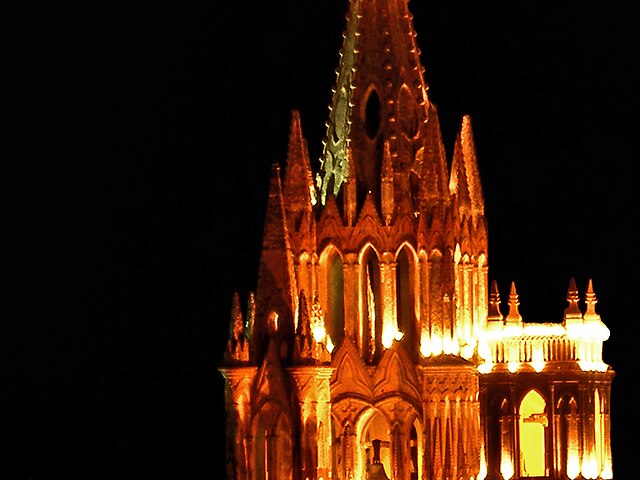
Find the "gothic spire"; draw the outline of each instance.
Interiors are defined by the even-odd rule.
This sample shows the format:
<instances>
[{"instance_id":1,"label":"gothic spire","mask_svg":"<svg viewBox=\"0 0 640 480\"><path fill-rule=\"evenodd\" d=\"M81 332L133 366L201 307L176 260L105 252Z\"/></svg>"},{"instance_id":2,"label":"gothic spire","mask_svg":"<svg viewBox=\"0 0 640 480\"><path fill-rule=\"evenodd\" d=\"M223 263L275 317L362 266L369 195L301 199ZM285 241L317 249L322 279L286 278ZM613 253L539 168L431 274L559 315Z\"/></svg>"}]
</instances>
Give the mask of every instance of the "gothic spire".
<instances>
[{"instance_id":1,"label":"gothic spire","mask_svg":"<svg viewBox=\"0 0 640 480\"><path fill-rule=\"evenodd\" d=\"M283 191L284 199L289 221L289 226L295 226L303 212L310 212L312 207L316 202L316 191L313 182L313 177L310 163L307 143L302 132L300 113L293 109L291 121L289 142Z\"/></svg>"},{"instance_id":2,"label":"gothic spire","mask_svg":"<svg viewBox=\"0 0 640 480\"><path fill-rule=\"evenodd\" d=\"M429 204L440 200L447 199L449 194L448 182L449 177L446 157L438 115L436 106L432 103L429 107L429 119L426 126L425 135L425 144L421 160L418 156L417 160L423 161L420 167L421 180L419 194L421 200Z\"/></svg>"},{"instance_id":3,"label":"gothic spire","mask_svg":"<svg viewBox=\"0 0 640 480\"><path fill-rule=\"evenodd\" d=\"M253 332L256 337L255 347L261 352L264 346L260 344L268 332L267 324L270 318L277 318L278 335L286 337L294 335L294 314L297 304L297 300L293 262L285 214L279 165L272 165L271 175L265 219L261 257L259 265L258 278L256 293L256 318Z\"/></svg>"},{"instance_id":4,"label":"gothic spire","mask_svg":"<svg viewBox=\"0 0 640 480\"><path fill-rule=\"evenodd\" d=\"M466 215L470 214L473 218L484 217L484 198L479 171L475 146L473 136L470 116L464 115L460 131L457 135L455 144L449 184L449 189L451 194L457 197L458 208L461 214Z\"/></svg>"},{"instance_id":5,"label":"gothic spire","mask_svg":"<svg viewBox=\"0 0 640 480\"><path fill-rule=\"evenodd\" d=\"M239 296L238 292L234 292L232 303L229 338L225 355L226 361L232 363L241 362L245 362L249 360L249 349L248 340L245 333L245 327L241 309Z\"/></svg>"},{"instance_id":6,"label":"gothic spire","mask_svg":"<svg viewBox=\"0 0 640 480\"><path fill-rule=\"evenodd\" d=\"M398 173L398 182L407 186L410 172L415 166L415 152L424 144L429 114L429 101L420 58L407 0L351 0L333 95L321 159L321 169L317 180L320 190L320 199L324 205L328 195L338 195L343 183L356 172L359 192L372 191L379 201L381 166L385 141L389 141L394 172Z\"/></svg>"},{"instance_id":7,"label":"gothic spire","mask_svg":"<svg viewBox=\"0 0 640 480\"><path fill-rule=\"evenodd\" d=\"M467 180L471 205L471 212L474 218L484 214L484 198L479 171L476 151L471 123L471 119L469 115L464 115L459 136L464 164L464 168Z\"/></svg>"}]
</instances>

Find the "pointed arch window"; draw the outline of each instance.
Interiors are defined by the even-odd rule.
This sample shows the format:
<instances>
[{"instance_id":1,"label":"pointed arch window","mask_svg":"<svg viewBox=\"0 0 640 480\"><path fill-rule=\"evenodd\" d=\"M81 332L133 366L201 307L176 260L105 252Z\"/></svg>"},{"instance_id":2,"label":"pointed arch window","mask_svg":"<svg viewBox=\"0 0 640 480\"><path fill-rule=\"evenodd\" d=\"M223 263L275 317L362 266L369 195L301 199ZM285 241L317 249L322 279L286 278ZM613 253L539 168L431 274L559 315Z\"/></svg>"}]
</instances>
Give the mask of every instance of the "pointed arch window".
<instances>
[{"instance_id":1,"label":"pointed arch window","mask_svg":"<svg viewBox=\"0 0 640 480\"><path fill-rule=\"evenodd\" d=\"M578 413L576 399L570 396L563 396L558 403L559 422L557 435L558 441L557 447L559 451L558 462L557 466L559 471L566 474L571 478L576 478L580 471L579 446Z\"/></svg>"},{"instance_id":2,"label":"pointed arch window","mask_svg":"<svg viewBox=\"0 0 640 480\"><path fill-rule=\"evenodd\" d=\"M268 405L256 416L254 427L253 455L255 476L255 480L262 480L291 479L292 473L291 469L292 449L289 420L283 412L272 405Z\"/></svg>"},{"instance_id":3,"label":"pointed arch window","mask_svg":"<svg viewBox=\"0 0 640 480\"><path fill-rule=\"evenodd\" d=\"M380 128L381 120L381 103L378 94L374 88L369 91L364 110L364 125L367 136L372 140L375 138Z\"/></svg>"},{"instance_id":4,"label":"pointed arch window","mask_svg":"<svg viewBox=\"0 0 640 480\"><path fill-rule=\"evenodd\" d=\"M409 352L417 351L417 333L415 309L415 256L408 246L404 245L400 250L396 258L396 304L398 329L403 333Z\"/></svg>"},{"instance_id":5,"label":"pointed arch window","mask_svg":"<svg viewBox=\"0 0 640 480\"><path fill-rule=\"evenodd\" d=\"M344 276L342 259L337 251L334 249L329 252L327 260L326 274L327 296L327 310L325 313L325 323L329 336L334 344L337 346L344 336Z\"/></svg>"},{"instance_id":6,"label":"pointed arch window","mask_svg":"<svg viewBox=\"0 0 640 480\"><path fill-rule=\"evenodd\" d=\"M362 348L365 358L370 362L376 360L379 353L382 336L382 317L381 300L379 260L375 251L372 247L368 247L362 256L361 266L362 272L361 295L362 315L363 323L361 327L362 337Z\"/></svg>"}]
</instances>

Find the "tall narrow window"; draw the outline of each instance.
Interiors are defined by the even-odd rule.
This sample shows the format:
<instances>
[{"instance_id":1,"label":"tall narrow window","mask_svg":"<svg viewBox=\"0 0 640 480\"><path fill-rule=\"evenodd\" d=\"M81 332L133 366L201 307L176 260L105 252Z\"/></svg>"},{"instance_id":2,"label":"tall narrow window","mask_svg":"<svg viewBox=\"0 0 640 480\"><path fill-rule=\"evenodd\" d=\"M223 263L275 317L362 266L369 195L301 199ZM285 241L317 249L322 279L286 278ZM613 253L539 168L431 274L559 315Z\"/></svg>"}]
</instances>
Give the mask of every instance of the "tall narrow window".
<instances>
[{"instance_id":1,"label":"tall narrow window","mask_svg":"<svg viewBox=\"0 0 640 480\"><path fill-rule=\"evenodd\" d=\"M382 314L380 298L380 274L378 257L372 248L368 248L363 255L361 264L362 276L361 296L362 300L361 304L363 310L362 315L363 323L361 331L363 332L362 345L365 357L370 362L377 359L381 343L382 327Z\"/></svg>"},{"instance_id":2,"label":"tall narrow window","mask_svg":"<svg viewBox=\"0 0 640 480\"><path fill-rule=\"evenodd\" d=\"M409 470L410 480L418 480L419 476L420 468L419 463L419 451L417 429L415 424L411 426L409 441L409 445L410 451L409 450L410 462L408 465Z\"/></svg>"},{"instance_id":3,"label":"tall narrow window","mask_svg":"<svg viewBox=\"0 0 640 480\"><path fill-rule=\"evenodd\" d=\"M375 89L372 89L369 94L365 107L364 116L365 131L370 139L374 139L378 132L381 123L380 108L381 105L379 97Z\"/></svg>"},{"instance_id":4,"label":"tall narrow window","mask_svg":"<svg viewBox=\"0 0 640 480\"><path fill-rule=\"evenodd\" d=\"M415 264L413 255L405 245L400 251L397 257L396 266L396 303L398 328L404 335L405 340L409 352L417 352L417 345L416 341L417 335L416 328L414 290L415 282Z\"/></svg>"},{"instance_id":5,"label":"tall narrow window","mask_svg":"<svg viewBox=\"0 0 640 480\"><path fill-rule=\"evenodd\" d=\"M531 390L524 398L520 407L520 434L519 438L520 456L520 472L522 477L541 477L546 475L545 431L548 425L548 420L545 410L545 402L542 396L538 392Z\"/></svg>"},{"instance_id":6,"label":"tall narrow window","mask_svg":"<svg viewBox=\"0 0 640 480\"><path fill-rule=\"evenodd\" d=\"M325 312L326 325L327 331L333 343L337 346L344 336L344 284L343 265L340 255L334 249L329 255L327 262L327 312Z\"/></svg>"},{"instance_id":7,"label":"tall narrow window","mask_svg":"<svg viewBox=\"0 0 640 480\"><path fill-rule=\"evenodd\" d=\"M604 434L605 430L604 423L604 418L600 396L598 389L596 389L594 397L594 423L595 445L595 449L597 464L597 471L600 472L605 463L604 447L605 441Z\"/></svg>"}]
</instances>

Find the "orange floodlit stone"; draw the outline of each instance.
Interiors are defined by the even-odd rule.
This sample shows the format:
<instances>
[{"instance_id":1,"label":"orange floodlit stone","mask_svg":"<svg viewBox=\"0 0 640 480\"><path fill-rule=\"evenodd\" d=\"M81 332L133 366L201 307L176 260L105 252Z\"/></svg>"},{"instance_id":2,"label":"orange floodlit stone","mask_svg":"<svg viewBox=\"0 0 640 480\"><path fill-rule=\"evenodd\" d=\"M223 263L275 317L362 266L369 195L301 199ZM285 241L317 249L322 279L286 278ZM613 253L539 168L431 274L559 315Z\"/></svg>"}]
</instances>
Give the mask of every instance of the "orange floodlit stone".
<instances>
[{"instance_id":1,"label":"orange floodlit stone","mask_svg":"<svg viewBox=\"0 0 640 480\"><path fill-rule=\"evenodd\" d=\"M591 281L586 289L586 312L580 310L580 292L571 279L565 309L554 323L527 323L521 316L515 282L510 287L504 316L497 284L490 285L485 205L470 116L463 116L448 167L436 106L429 97L407 0L351 0L323 148L317 172L313 170L298 111L292 113L288 153L283 170L278 164L272 168L256 292L251 294L244 314L239 296L233 297L229 343L220 370L226 380L227 441L227 477L239 480L347 479L440 480L613 478L610 432L610 395L614 371L602 360L602 346L610 333L595 310L596 298Z\"/></svg>"}]
</instances>

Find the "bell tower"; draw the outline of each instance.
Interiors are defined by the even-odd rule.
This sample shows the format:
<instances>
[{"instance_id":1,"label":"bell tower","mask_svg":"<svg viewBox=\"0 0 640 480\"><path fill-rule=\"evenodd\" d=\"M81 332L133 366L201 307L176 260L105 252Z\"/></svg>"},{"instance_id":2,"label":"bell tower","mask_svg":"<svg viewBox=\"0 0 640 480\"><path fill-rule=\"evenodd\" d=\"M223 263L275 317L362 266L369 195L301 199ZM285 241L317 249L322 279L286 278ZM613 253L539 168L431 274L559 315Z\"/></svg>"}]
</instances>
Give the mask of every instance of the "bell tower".
<instances>
[{"instance_id":1,"label":"bell tower","mask_svg":"<svg viewBox=\"0 0 640 480\"><path fill-rule=\"evenodd\" d=\"M515 283L510 290L508 315L500 313L500 297L495 282L489 295L487 218L471 117L463 114L450 155L444 145L436 106L430 98L407 0L350 0L322 151L316 166L310 160L300 112L292 111L288 153L284 167L272 166L256 292L250 294L244 312L238 295L233 297L228 347L221 368L227 387L228 478L239 480L353 479L429 480L539 477L558 480L583 474L589 478L611 478L609 399L613 370L602 361L601 350L609 332L595 312L595 293L589 284L586 313L581 313L577 289L572 284L563 323L530 325L521 318Z\"/></svg>"}]
</instances>

